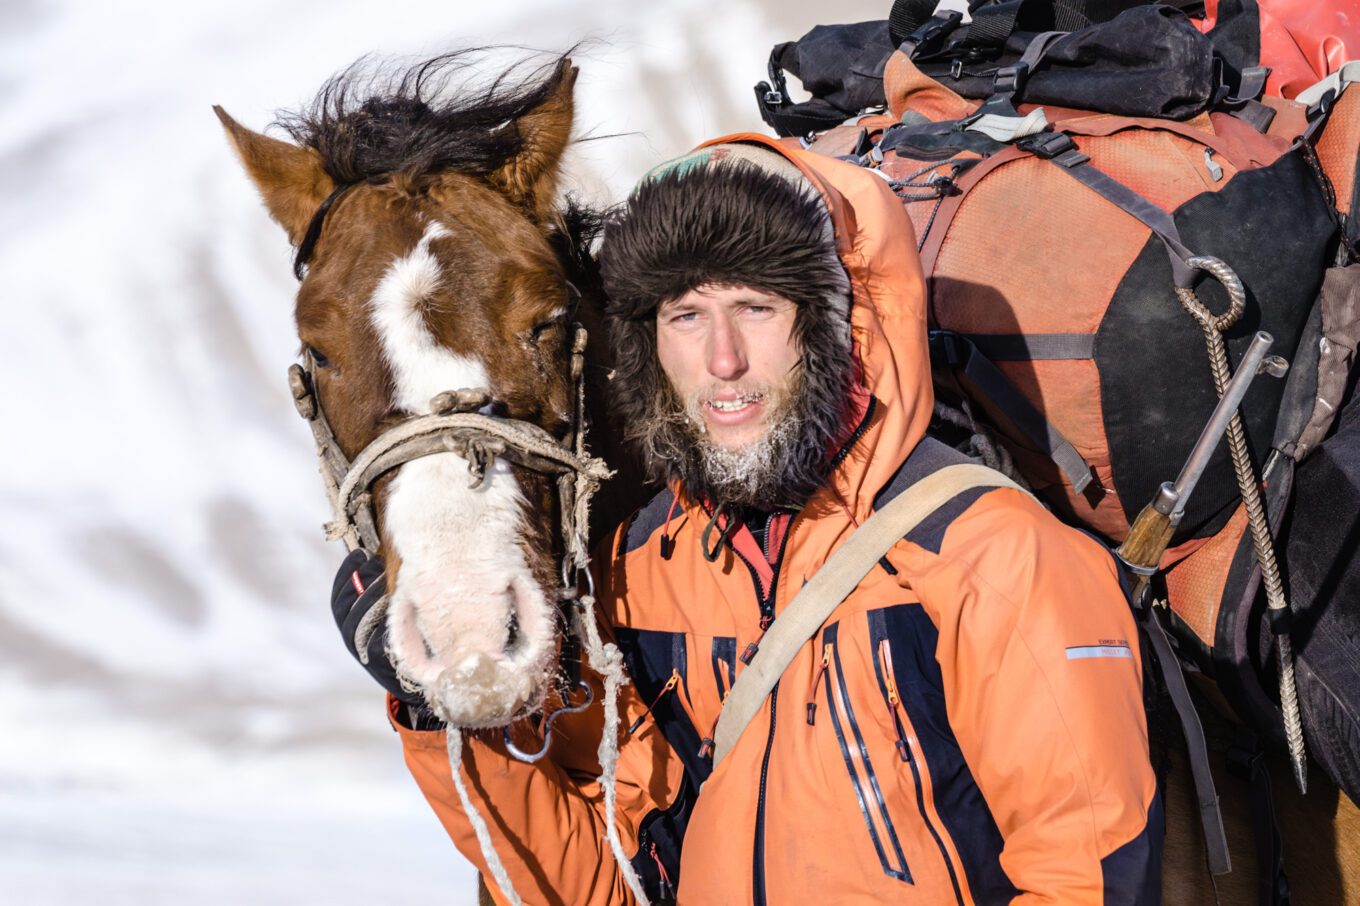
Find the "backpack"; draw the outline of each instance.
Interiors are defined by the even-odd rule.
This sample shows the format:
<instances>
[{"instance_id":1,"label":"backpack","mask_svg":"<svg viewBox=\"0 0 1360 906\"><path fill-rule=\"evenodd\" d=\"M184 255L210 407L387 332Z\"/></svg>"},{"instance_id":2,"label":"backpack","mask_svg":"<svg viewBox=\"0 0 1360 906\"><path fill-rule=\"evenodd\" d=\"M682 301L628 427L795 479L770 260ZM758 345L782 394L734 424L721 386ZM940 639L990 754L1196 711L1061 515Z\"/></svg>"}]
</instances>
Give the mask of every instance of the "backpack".
<instances>
[{"instance_id":1,"label":"backpack","mask_svg":"<svg viewBox=\"0 0 1360 906\"><path fill-rule=\"evenodd\" d=\"M1242 408L1249 447L1265 488L1265 508L1277 532L1291 498L1295 467L1330 433L1355 353L1355 236L1356 148L1360 146L1360 89L1346 90L1360 65L1294 102L1263 93L1268 73L1230 62L1178 9L1108 2L1093 22L1066 36L1020 30L1048 10L1048 22L1094 3L1012 3L1009 26L995 4L977 4L967 27L947 12L916 26L880 64L877 54L904 33L898 0L889 22L852 26L870 44L841 52L842 78L827 53L836 27L774 50L770 82L756 88L763 116L788 136L791 114L818 113L824 125L800 144L877 170L901 197L915 227L927 282L936 388L945 426L989 463L1021 476L1061 517L1117 544L1162 482L1175 476L1216 401L1204 336L1173 290L1192 287L1211 312L1225 311L1228 296L1216 281L1191 272L1187 258L1209 255L1229 263L1247 288L1245 312L1224 338L1235 361L1256 329L1267 329L1292 367L1286 381L1258 379ZM1283 743L1278 706L1258 677L1272 635L1261 618L1260 577L1235 476L1221 444L1160 566L1180 655L1214 678L1240 716L1273 742ZM1107 46L1109 25L1180 40L1191 69L1178 84L1155 62L1115 66L1081 49ZM775 69L815 74L813 107L789 104ZM868 111L840 107L869 97L875 71L883 91ZM978 31L1005 35L979 51ZM1110 85L1119 110L1099 101ZM1220 30L1228 24L1226 3L1218 9Z\"/></svg>"}]
</instances>

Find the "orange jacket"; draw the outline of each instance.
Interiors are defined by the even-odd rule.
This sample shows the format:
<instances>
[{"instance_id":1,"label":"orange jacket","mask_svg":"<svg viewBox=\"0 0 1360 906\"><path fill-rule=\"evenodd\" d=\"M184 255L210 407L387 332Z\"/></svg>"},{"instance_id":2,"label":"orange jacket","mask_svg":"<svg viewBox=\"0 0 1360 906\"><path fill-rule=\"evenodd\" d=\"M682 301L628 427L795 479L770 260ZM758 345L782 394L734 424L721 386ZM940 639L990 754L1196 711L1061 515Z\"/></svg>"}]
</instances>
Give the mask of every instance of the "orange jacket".
<instances>
[{"instance_id":1,"label":"orange jacket","mask_svg":"<svg viewBox=\"0 0 1360 906\"><path fill-rule=\"evenodd\" d=\"M1141 903L1159 896L1160 821L1154 776L1149 766L1136 632L1113 560L1101 544L1059 522L1027 496L1007 489L963 493L897 545L806 645L717 772L703 748L746 649L761 633L762 612L776 614L874 507L961 455L924 436L932 410L922 279L909 222L890 188L873 172L754 136L737 137L775 147L801 168L827 201L854 292L852 330L863 376L854 426L829 483L801 512L770 524L765 553L743 526L713 564L702 556L699 537L709 515L665 491L620 529L601 569L600 613L622 649L635 687L626 693L624 724L642 722L620 745L619 830L653 899L677 886L681 903ZM603 838L601 796L594 780L599 708L563 721L550 758L532 766L510 759L496 739L470 738L464 768L516 887L530 903L601 904L631 901ZM451 784L442 733L401 730L409 767L461 852L481 867L482 858ZM663 556L662 535L675 547Z\"/></svg>"}]
</instances>

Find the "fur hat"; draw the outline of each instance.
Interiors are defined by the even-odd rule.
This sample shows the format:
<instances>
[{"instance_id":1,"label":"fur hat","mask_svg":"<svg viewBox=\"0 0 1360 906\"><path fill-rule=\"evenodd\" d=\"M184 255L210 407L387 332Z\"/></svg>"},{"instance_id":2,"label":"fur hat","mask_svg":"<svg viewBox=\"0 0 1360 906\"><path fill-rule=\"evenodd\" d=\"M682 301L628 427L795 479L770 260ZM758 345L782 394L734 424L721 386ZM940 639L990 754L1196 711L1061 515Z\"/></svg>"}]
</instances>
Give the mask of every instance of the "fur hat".
<instances>
[{"instance_id":1,"label":"fur hat","mask_svg":"<svg viewBox=\"0 0 1360 906\"><path fill-rule=\"evenodd\" d=\"M797 404L804 434L786 474L787 502L801 505L824 481L828 470L827 451L842 429L852 371L850 328L851 297L847 272L837 253L830 216L823 200L797 168L777 153L749 145L717 145L664 164L649 173L606 225L600 255L615 370L614 407L624 426L643 425L668 387L657 357L655 315L659 305L704 284L750 286L785 297L797 305L794 331L801 353L801 397ZM655 461L654 451L643 449L650 473L658 480L685 479L675 463Z\"/></svg>"}]
</instances>

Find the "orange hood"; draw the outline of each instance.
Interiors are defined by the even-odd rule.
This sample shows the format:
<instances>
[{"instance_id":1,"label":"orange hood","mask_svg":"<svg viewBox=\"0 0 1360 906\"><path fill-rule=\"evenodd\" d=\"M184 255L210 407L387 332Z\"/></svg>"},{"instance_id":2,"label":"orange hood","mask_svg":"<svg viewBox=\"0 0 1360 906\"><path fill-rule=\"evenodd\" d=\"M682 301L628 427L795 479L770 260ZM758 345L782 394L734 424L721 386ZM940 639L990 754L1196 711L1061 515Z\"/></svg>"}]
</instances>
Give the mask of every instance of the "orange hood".
<instances>
[{"instance_id":1,"label":"orange hood","mask_svg":"<svg viewBox=\"0 0 1360 906\"><path fill-rule=\"evenodd\" d=\"M850 277L853 299L851 327L858 372L856 405L851 407L853 421L859 426L873 397L869 421L830 479L832 490L851 511L854 522L863 521L871 511L874 495L885 485L908 454L924 436L934 407L927 339L924 281L911 222L886 180L873 171L810 151L789 148L786 144L758 134L742 133L705 142L701 147L736 142L759 144L785 157L800 170L821 195L831 215L838 253Z\"/></svg>"}]
</instances>

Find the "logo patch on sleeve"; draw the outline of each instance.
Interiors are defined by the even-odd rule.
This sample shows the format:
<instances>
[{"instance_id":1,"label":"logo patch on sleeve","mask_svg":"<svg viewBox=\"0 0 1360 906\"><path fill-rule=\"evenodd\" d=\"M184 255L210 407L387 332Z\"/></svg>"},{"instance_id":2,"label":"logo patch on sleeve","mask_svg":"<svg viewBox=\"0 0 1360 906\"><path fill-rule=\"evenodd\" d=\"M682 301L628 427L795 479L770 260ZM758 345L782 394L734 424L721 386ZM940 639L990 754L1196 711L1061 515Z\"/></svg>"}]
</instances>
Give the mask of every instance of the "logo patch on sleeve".
<instances>
[{"instance_id":1,"label":"logo patch on sleeve","mask_svg":"<svg viewBox=\"0 0 1360 906\"><path fill-rule=\"evenodd\" d=\"M1125 639L1099 639L1095 645L1066 647L1066 652L1068 660L1095 658L1115 658L1132 659L1133 654L1130 647Z\"/></svg>"}]
</instances>

